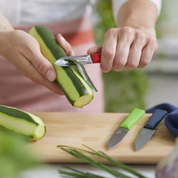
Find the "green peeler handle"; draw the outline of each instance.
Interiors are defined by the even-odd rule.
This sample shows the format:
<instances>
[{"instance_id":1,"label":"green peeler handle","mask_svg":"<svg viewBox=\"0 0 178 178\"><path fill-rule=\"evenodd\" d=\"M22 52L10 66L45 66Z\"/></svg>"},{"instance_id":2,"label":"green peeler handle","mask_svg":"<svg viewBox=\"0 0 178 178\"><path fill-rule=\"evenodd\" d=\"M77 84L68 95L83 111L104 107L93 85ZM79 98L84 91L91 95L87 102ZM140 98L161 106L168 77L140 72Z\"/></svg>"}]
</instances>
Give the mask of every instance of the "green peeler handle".
<instances>
[{"instance_id":1,"label":"green peeler handle","mask_svg":"<svg viewBox=\"0 0 178 178\"><path fill-rule=\"evenodd\" d=\"M136 108L134 109L133 109L129 115L127 117L121 124L120 127L128 129L131 129L133 125L137 123L140 118L141 120L141 117L145 114L145 110L140 109Z\"/></svg>"}]
</instances>

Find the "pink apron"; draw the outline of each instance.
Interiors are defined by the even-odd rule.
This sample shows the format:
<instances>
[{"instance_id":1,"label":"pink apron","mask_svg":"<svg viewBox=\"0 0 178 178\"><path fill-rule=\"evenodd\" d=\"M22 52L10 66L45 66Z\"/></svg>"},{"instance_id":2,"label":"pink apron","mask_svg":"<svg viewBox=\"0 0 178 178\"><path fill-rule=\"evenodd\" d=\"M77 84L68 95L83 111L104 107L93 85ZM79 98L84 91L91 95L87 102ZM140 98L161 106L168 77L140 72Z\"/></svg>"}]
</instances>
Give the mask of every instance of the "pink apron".
<instances>
[{"instance_id":1,"label":"pink apron","mask_svg":"<svg viewBox=\"0 0 178 178\"><path fill-rule=\"evenodd\" d=\"M98 90L98 92L94 94L94 98L92 102L86 106L81 109L72 107L70 103L67 100L65 96L60 96L54 93L48 89L40 85L35 84L29 79L18 71L10 62L1 56L0 57L0 104L19 108L20 109L31 112L53 111L64 112L103 112L104 110L103 87L101 70L99 64L91 65L85 65L86 69L93 82ZM79 19L66 22L60 22L48 24L42 24L52 31L54 35L61 33L65 38L72 46L75 53L77 55L85 54L89 48L95 45L91 26L89 22L89 17L85 16L85 17ZM31 29L32 25L27 26L14 27L14 28L23 30L27 32Z\"/></svg>"}]
</instances>

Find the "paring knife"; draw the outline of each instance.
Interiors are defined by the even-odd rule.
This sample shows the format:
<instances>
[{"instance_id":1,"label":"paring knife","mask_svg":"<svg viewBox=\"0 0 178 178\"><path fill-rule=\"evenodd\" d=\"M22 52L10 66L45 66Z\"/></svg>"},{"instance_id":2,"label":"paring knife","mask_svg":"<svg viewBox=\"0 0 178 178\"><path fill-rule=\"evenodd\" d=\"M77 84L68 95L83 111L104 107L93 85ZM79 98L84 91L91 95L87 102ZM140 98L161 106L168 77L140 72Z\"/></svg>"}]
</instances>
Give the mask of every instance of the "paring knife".
<instances>
[{"instance_id":1,"label":"paring knife","mask_svg":"<svg viewBox=\"0 0 178 178\"><path fill-rule=\"evenodd\" d=\"M131 111L131 112L124 121L120 124L119 128L110 139L109 142L109 149L113 148L120 143L123 139L128 133L133 126L135 124L136 124L139 119L141 119L141 117L145 114L145 110L140 109L136 108Z\"/></svg>"},{"instance_id":2,"label":"paring knife","mask_svg":"<svg viewBox=\"0 0 178 178\"><path fill-rule=\"evenodd\" d=\"M88 55L72 56L66 56L58 59L55 63L57 65L65 67L71 65L71 63L70 63L66 60L74 59L82 63L83 64L87 64L100 63L101 57L101 53L95 53Z\"/></svg>"},{"instance_id":3,"label":"paring knife","mask_svg":"<svg viewBox=\"0 0 178 178\"><path fill-rule=\"evenodd\" d=\"M146 145L153 135L155 131L156 130L154 130L164 117L167 113L167 111L159 109L156 109L154 113L152 115L149 120L143 128L142 131L141 131L136 139L135 144L135 149L136 151L140 149L144 146Z\"/></svg>"}]
</instances>

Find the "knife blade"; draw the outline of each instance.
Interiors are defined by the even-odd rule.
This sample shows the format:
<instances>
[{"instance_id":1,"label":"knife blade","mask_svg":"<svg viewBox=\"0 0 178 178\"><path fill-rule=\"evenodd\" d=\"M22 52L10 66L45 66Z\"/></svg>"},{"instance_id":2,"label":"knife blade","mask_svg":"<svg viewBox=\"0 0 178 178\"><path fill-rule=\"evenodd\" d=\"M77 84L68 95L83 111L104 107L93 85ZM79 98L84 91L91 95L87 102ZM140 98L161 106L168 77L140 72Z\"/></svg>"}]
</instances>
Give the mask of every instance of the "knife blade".
<instances>
[{"instance_id":1,"label":"knife blade","mask_svg":"<svg viewBox=\"0 0 178 178\"><path fill-rule=\"evenodd\" d=\"M83 64L83 65L85 64L89 64L100 63L101 57L101 53L92 53L94 54L87 55L71 56L65 56L61 58L58 59L55 63L56 65L64 67L72 65L68 60L73 59L77 60Z\"/></svg>"},{"instance_id":2,"label":"knife blade","mask_svg":"<svg viewBox=\"0 0 178 178\"><path fill-rule=\"evenodd\" d=\"M155 132L155 129L157 126L165 116L167 113L167 111L159 109L156 109L154 113L152 115L149 120L143 128L142 130L137 137L135 143L135 149L136 151L140 149L146 145L149 141Z\"/></svg>"},{"instance_id":3,"label":"knife blade","mask_svg":"<svg viewBox=\"0 0 178 178\"><path fill-rule=\"evenodd\" d=\"M112 149L113 148L121 142L128 133L133 126L134 125L136 124L139 119L141 119L141 118L145 113L145 111L141 109L137 108L136 108L131 111L131 112L127 117L120 125L118 129L112 136L109 141L109 149Z\"/></svg>"}]
</instances>

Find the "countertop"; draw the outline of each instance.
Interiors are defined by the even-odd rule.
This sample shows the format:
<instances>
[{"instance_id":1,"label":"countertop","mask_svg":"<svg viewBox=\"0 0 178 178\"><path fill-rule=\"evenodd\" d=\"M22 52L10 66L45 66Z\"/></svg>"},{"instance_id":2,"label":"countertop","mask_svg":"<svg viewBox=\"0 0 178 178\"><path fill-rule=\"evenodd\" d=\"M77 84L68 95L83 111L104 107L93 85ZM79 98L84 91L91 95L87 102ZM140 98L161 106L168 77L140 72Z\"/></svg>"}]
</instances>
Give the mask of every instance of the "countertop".
<instances>
[{"instance_id":1,"label":"countertop","mask_svg":"<svg viewBox=\"0 0 178 178\"><path fill-rule=\"evenodd\" d=\"M58 169L64 169L61 164L49 164L44 167L33 170L30 170L26 171L22 174L23 176L23 178L62 178L58 172ZM85 164L67 164L67 166L68 166L75 169L86 172L91 172L97 174L101 176L105 176L107 178L113 178L113 176L109 174L104 172L104 171L99 170L89 165ZM129 165L140 173L142 173L145 177L150 178L154 178L156 165ZM115 169L119 171L119 168L117 168ZM123 172L124 174L124 171L120 171ZM132 178L134 178L133 175ZM127 175L129 175L128 173Z\"/></svg>"}]
</instances>

